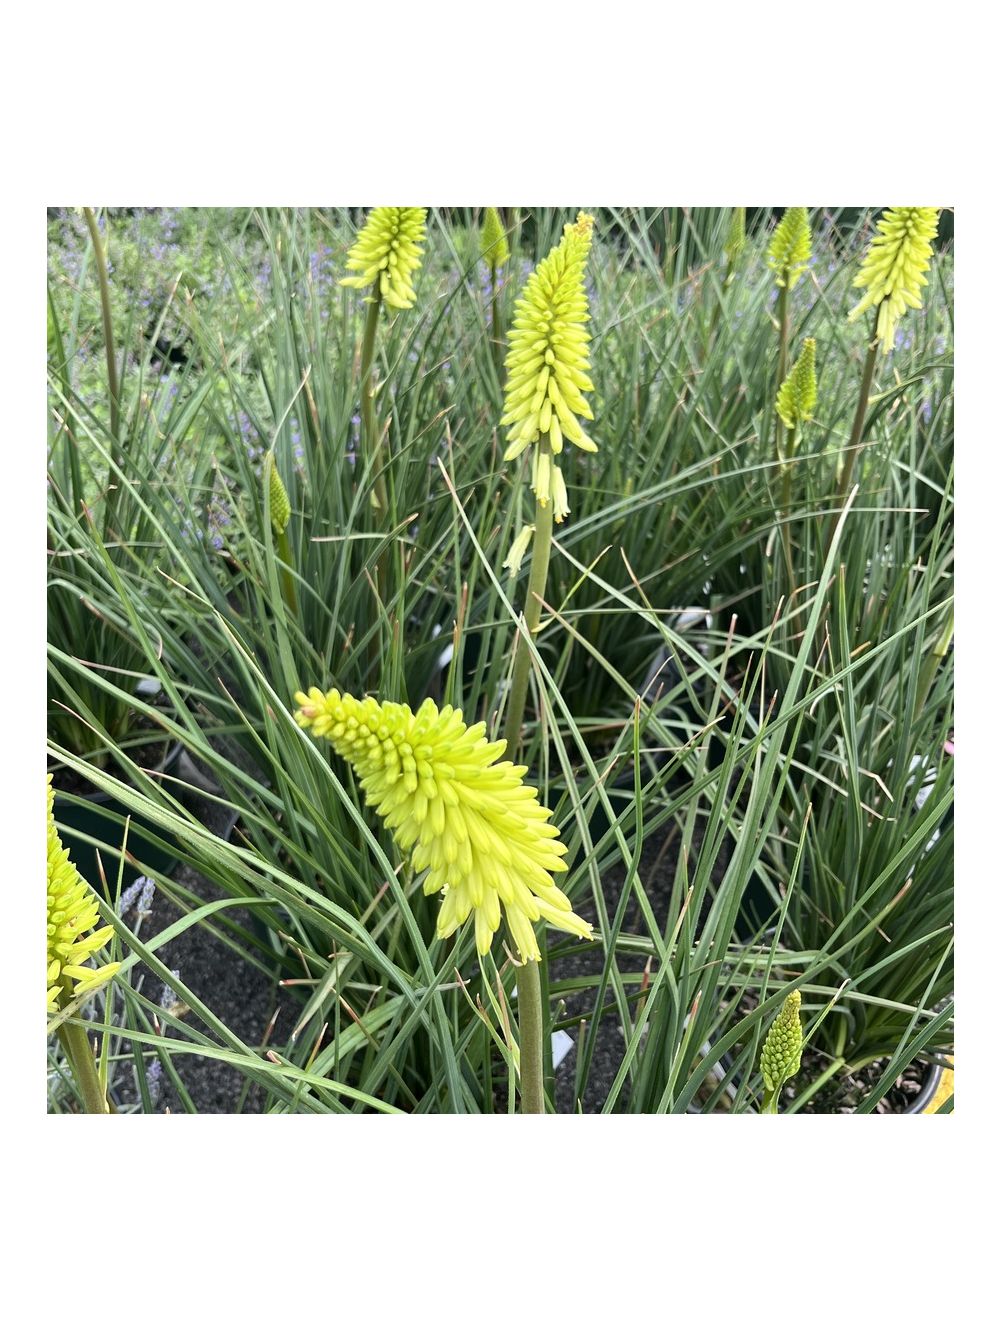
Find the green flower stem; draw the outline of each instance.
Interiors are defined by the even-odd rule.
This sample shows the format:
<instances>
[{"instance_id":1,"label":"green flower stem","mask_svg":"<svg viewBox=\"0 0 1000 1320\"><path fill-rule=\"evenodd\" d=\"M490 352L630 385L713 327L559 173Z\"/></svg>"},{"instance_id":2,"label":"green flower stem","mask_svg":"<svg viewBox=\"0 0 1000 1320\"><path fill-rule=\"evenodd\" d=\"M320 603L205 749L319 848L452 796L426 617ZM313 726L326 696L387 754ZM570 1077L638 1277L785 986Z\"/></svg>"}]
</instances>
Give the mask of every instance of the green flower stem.
<instances>
[{"instance_id":1,"label":"green flower stem","mask_svg":"<svg viewBox=\"0 0 1000 1320\"><path fill-rule=\"evenodd\" d=\"M497 266L490 264L491 299L491 344L494 363L499 381L501 375L503 360L502 326L500 322L498 288L497 283Z\"/></svg>"},{"instance_id":2,"label":"green flower stem","mask_svg":"<svg viewBox=\"0 0 1000 1320\"><path fill-rule=\"evenodd\" d=\"M545 1112L543 1070L543 1022L539 964L533 960L516 967L521 1083L521 1111L527 1114L541 1114Z\"/></svg>"},{"instance_id":3,"label":"green flower stem","mask_svg":"<svg viewBox=\"0 0 1000 1320\"><path fill-rule=\"evenodd\" d=\"M388 506L380 452L380 443L373 388L373 371L376 335L381 299L377 282L369 301L362 347L361 374L362 440L364 459L371 462L374 482L373 489L373 502L385 517Z\"/></svg>"},{"instance_id":4,"label":"green flower stem","mask_svg":"<svg viewBox=\"0 0 1000 1320\"><path fill-rule=\"evenodd\" d=\"M107 276L107 264L104 246L93 209L84 206L83 213L90 235L95 254L95 262L98 280L109 390L110 424L112 443L112 463L108 474L105 513L105 534L113 524L119 481L114 470L115 466L119 465L122 457L120 445L120 390L116 360L109 284Z\"/></svg>"},{"instance_id":5,"label":"green flower stem","mask_svg":"<svg viewBox=\"0 0 1000 1320\"><path fill-rule=\"evenodd\" d=\"M779 340L775 392L775 399L786 377L788 368L788 347L789 331L788 282L787 277L785 283L779 288L778 307L777 311ZM779 429L782 425L780 416L775 416ZM776 435L780 438L780 428Z\"/></svg>"},{"instance_id":6,"label":"green flower stem","mask_svg":"<svg viewBox=\"0 0 1000 1320\"><path fill-rule=\"evenodd\" d=\"M553 527L553 505L550 499L544 506L536 502L535 529L531 551L531 565L524 613L527 630L533 636L539 625L550 557ZM513 669L510 695L505 720L503 737L507 740L508 754L514 756L521 739L521 727L525 709L530 671L531 655L525 639L519 638ZM548 437L542 437L538 442L544 451L549 451Z\"/></svg>"},{"instance_id":7,"label":"green flower stem","mask_svg":"<svg viewBox=\"0 0 1000 1320\"><path fill-rule=\"evenodd\" d=\"M112 1112L99 1078L85 1028L78 1023L68 1022L58 1028L58 1036L65 1050L80 1090L85 1110L90 1114L108 1114Z\"/></svg>"},{"instance_id":8,"label":"green flower stem","mask_svg":"<svg viewBox=\"0 0 1000 1320\"><path fill-rule=\"evenodd\" d=\"M544 1037L541 981L538 963L529 961L516 969L521 1075L521 1101L523 1113L544 1113L543 1041ZM551 501L536 504L535 524L527 598L524 611L525 623L530 634L534 634L539 625L550 557L553 527L553 506ZM510 696L507 708L503 735L507 742L507 754L514 757L519 746L530 672L530 651L524 639L520 638L515 658ZM543 452L550 452L548 437L539 439Z\"/></svg>"},{"instance_id":9,"label":"green flower stem","mask_svg":"<svg viewBox=\"0 0 1000 1320\"><path fill-rule=\"evenodd\" d=\"M878 340L876 336L877 313L872 323L872 333L864 366L861 384L848 447L839 483L835 508L831 511L824 552L824 560L829 550L840 509L851 487L854 468L863 433L878 352Z\"/></svg>"},{"instance_id":10,"label":"green flower stem","mask_svg":"<svg viewBox=\"0 0 1000 1320\"><path fill-rule=\"evenodd\" d=\"M292 569L293 559L291 547L286 529L277 534L277 547L279 556L282 562L281 579L282 592L290 612L297 617L298 613L297 597Z\"/></svg>"},{"instance_id":11,"label":"green flower stem","mask_svg":"<svg viewBox=\"0 0 1000 1320\"><path fill-rule=\"evenodd\" d=\"M792 493L792 456L795 452L798 433L798 426L789 432L784 426L779 416L779 424L784 434L785 450L779 455L782 459L783 473L782 500L782 537L787 578L786 605L790 600L795 588L790 528Z\"/></svg>"}]
</instances>

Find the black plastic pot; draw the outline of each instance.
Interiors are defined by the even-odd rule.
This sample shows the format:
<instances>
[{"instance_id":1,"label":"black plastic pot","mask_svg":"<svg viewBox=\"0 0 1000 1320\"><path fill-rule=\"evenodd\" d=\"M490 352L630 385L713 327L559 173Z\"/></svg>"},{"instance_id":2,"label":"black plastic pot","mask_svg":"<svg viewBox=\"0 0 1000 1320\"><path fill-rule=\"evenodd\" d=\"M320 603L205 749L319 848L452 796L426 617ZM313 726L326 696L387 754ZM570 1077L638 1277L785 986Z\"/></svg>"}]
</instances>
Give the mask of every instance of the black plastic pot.
<instances>
[{"instance_id":1,"label":"black plastic pot","mask_svg":"<svg viewBox=\"0 0 1000 1320\"><path fill-rule=\"evenodd\" d=\"M946 1096L939 1097L938 1093L945 1076L946 1071L941 1063L934 1063L929 1070L921 1090L910 1106L905 1110L905 1114L916 1114L935 1113Z\"/></svg>"},{"instance_id":2,"label":"black plastic pot","mask_svg":"<svg viewBox=\"0 0 1000 1320\"><path fill-rule=\"evenodd\" d=\"M126 817L130 816L122 880L122 888L152 870L167 874L174 867L177 859L155 843L140 836L135 827L139 826L161 839L173 841L171 835L140 814L130 813L118 802L100 789L69 800L56 789L54 815L64 847L69 847L72 861L82 876L96 889L102 889L98 856L109 886L116 883L126 825ZM174 767L181 753L180 743L169 747L157 770L168 771ZM98 848L70 836L70 829L101 841Z\"/></svg>"}]
</instances>

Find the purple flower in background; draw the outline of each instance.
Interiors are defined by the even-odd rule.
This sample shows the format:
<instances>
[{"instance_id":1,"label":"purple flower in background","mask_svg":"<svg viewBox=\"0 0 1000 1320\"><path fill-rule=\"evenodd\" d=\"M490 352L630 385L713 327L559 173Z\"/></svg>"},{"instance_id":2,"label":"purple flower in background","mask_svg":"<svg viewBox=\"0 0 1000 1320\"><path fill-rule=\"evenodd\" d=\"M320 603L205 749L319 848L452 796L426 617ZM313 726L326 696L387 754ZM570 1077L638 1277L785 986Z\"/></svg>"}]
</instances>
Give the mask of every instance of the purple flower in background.
<instances>
[{"instance_id":1,"label":"purple flower in background","mask_svg":"<svg viewBox=\"0 0 1000 1320\"><path fill-rule=\"evenodd\" d=\"M151 1104L155 1106L158 1102L161 1093L162 1075L162 1064L159 1059L155 1059L147 1066L145 1078Z\"/></svg>"},{"instance_id":2,"label":"purple flower in background","mask_svg":"<svg viewBox=\"0 0 1000 1320\"><path fill-rule=\"evenodd\" d=\"M145 884L146 877L140 875L137 880L121 893L118 904L118 916L125 916L134 905Z\"/></svg>"},{"instance_id":3,"label":"purple flower in background","mask_svg":"<svg viewBox=\"0 0 1000 1320\"><path fill-rule=\"evenodd\" d=\"M171 987L165 985L162 991L159 1002L162 1009L167 1012L171 1011L174 1006L178 1003L178 997ZM180 969L171 969L171 974L176 980L180 978Z\"/></svg>"}]
</instances>

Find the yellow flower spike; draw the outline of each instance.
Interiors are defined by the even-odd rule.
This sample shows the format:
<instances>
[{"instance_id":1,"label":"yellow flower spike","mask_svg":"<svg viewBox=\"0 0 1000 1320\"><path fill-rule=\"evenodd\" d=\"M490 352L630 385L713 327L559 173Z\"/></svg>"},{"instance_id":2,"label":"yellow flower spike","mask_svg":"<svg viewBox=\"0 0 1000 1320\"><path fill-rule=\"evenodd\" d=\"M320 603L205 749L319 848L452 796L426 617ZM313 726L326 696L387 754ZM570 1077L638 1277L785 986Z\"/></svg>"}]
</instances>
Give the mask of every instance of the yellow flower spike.
<instances>
[{"instance_id":1,"label":"yellow flower spike","mask_svg":"<svg viewBox=\"0 0 1000 1320\"><path fill-rule=\"evenodd\" d=\"M381 298L390 307L400 310L412 307L415 299L412 278L419 266L422 256L420 245L425 237L426 207L374 207L348 256L346 269L360 273L343 277L340 284L364 290L377 282Z\"/></svg>"},{"instance_id":2,"label":"yellow flower spike","mask_svg":"<svg viewBox=\"0 0 1000 1320\"><path fill-rule=\"evenodd\" d=\"M499 760L506 748L506 741L488 742L483 722L467 728L460 711L425 700L415 714L405 705L312 688L295 694L297 723L317 737L326 737L355 770L368 802L385 820L401 850L410 854L416 870L425 871L424 894L444 894L437 920L437 936L445 940L474 914L477 949L485 956L499 927L503 908L521 960L539 960L540 952L532 923L541 920L582 938L592 938L592 927L571 911L570 901L549 874L567 870L557 828L547 822L552 813L539 802L536 788L522 783L527 768Z\"/></svg>"},{"instance_id":3,"label":"yellow flower spike","mask_svg":"<svg viewBox=\"0 0 1000 1320\"><path fill-rule=\"evenodd\" d=\"M54 795L51 785L52 775L47 775L47 1008L51 1013L71 1002L77 990L89 990L111 978L119 968L118 962L96 968L83 965L112 938L113 930L109 925L96 931L99 910L96 899L70 859L68 850L62 847L53 813Z\"/></svg>"},{"instance_id":4,"label":"yellow flower spike","mask_svg":"<svg viewBox=\"0 0 1000 1320\"><path fill-rule=\"evenodd\" d=\"M768 262L775 274L778 287L794 288L805 269L811 255L811 236L807 207L788 207L785 211L773 234L768 250Z\"/></svg>"},{"instance_id":5,"label":"yellow flower spike","mask_svg":"<svg viewBox=\"0 0 1000 1320\"><path fill-rule=\"evenodd\" d=\"M780 388L776 403L776 409L786 428L792 429L808 421L813 417L818 395L815 368L815 352L816 342L814 338L804 340L802 352Z\"/></svg>"},{"instance_id":6,"label":"yellow flower spike","mask_svg":"<svg viewBox=\"0 0 1000 1320\"><path fill-rule=\"evenodd\" d=\"M265 461L265 475L269 485L270 499L270 518L275 534L279 535L284 532L290 519L291 509L288 495L277 468L273 453L268 452Z\"/></svg>"},{"instance_id":7,"label":"yellow flower spike","mask_svg":"<svg viewBox=\"0 0 1000 1320\"><path fill-rule=\"evenodd\" d=\"M928 269L933 251L931 243L937 233L939 207L892 207L885 211L877 224L877 231L852 286L867 289L867 293L849 314L848 320L853 323L867 308L878 307L876 338L881 341L883 354L887 354L894 345L895 328L907 307L918 308L922 305L920 291L927 282L924 272Z\"/></svg>"},{"instance_id":8,"label":"yellow flower spike","mask_svg":"<svg viewBox=\"0 0 1000 1320\"><path fill-rule=\"evenodd\" d=\"M506 357L507 383L501 424L510 428L505 460L511 460L547 434L553 455L560 454L565 438L586 452L597 452L597 445L584 433L578 418L592 420L593 414L583 394L594 389L589 373L589 334L584 330L590 316L584 286L584 273L592 239L593 217L581 211L575 224L566 224L560 243L541 261L529 279L517 303Z\"/></svg>"},{"instance_id":9,"label":"yellow flower spike","mask_svg":"<svg viewBox=\"0 0 1000 1320\"><path fill-rule=\"evenodd\" d=\"M506 233L496 208L486 207L481 234L481 253L487 264L495 271L509 262L510 254Z\"/></svg>"}]
</instances>

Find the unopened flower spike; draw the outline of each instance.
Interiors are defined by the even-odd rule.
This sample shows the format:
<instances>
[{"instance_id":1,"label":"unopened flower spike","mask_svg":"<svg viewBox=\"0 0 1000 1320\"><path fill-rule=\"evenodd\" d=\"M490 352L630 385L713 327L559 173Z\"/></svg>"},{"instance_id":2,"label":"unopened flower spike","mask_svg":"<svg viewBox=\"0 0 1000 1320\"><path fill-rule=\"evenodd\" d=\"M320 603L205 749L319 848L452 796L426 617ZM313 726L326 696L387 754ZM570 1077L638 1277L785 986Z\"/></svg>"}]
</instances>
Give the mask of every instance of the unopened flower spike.
<instances>
[{"instance_id":1,"label":"unopened flower spike","mask_svg":"<svg viewBox=\"0 0 1000 1320\"><path fill-rule=\"evenodd\" d=\"M275 534L279 535L284 532L290 519L291 509L288 495L277 468L273 453L268 452L265 461L265 469L270 495L270 518Z\"/></svg>"},{"instance_id":2,"label":"unopened flower spike","mask_svg":"<svg viewBox=\"0 0 1000 1320\"><path fill-rule=\"evenodd\" d=\"M780 388L776 403L776 409L786 427L792 429L812 419L817 401L817 386L815 368L815 352L816 342L814 338L807 338L803 344L802 352Z\"/></svg>"},{"instance_id":3,"label":"unopened flower spike","mask_svg":"<svg viewBox=\"0 0 1000 1320\"><path fill-rule=\"evenodd\" d=\"M881 341L883 353L887 354L894 345L895 328L907 307L918 308L922 305L920 291L927 282L924 272L928 269L933 250L932 241L937 233L939 207L893 207L887 209L877 223L878 232L871 244L853 286L868 289L861 301L849 313L848 320L853 322L869 308L878 307L876 338Z\"/></svg>"},{"instance_id":4,"label":"unopened flower spike","mask_svg":"<svg viewBox=\"0 0 1000 1320\"><path fill-rule=\"evenodd\" d=\"M496 208L486 207L481 234L481 250L483 258L494 271L507 264L510 254L506 233Z\"/></svg>"},{"instance_id":5,"label":"unopened flower spike","mask_svg":"<svg viewBox=\"0 0 1000 1320\"><path fill-rule=\"evenodd\" d=\"M794 288L805 269L811 256L811 236L807 207L789 207L785 211L773 234L768 250L768 262L775 274L778 287Z\"/></svg>"},{"instance_id":6,"label":"unopened flower spike","mask_svg":"<svg viewBox=\"0 0 1000 1320\"><path fill-rule=\"evenodd\" d=\"M566 224L560 243L541 261L528 280L516 307L506 360L507 377L502 424L510 428L505 460L512 460L543 436L548 436L552 455L562 452L564 437L586 452L597 452L597 445L584 433L578 418L592 420L593 414L583 394L594 389L589 373L588 305L584 285L584 272L592 240L593 218L581 211L575 224ZM549 463L536 464L534 490L543 505L550 497L552 473Z\"/></svg>"},{"instance_id":7,"label":"unopened flower spike","mask_svg":"<svg viewBox=\"0 0 1000 1320\"><path fill-rule=\"evenodd\" d=\"M566 871L565 850L534 787L522 783L527 768L499 759L506 748L506 741L488 742L483 722L467 728L460 712L447 705L440 709L428 698L414 714L408 706L367 697L361 700L333 689L325 693L315 688L295 694L297 723L317 737L325 737L353 767L370 806L376 808L418 871L425 871L424 893L444 893L437 920L437 935L445 940L473 914L478 953L487 954L501 920L501 903L521 960L539 960L540 951L532 923L541 920L583 938L592 938L592 926L572 912L570 901L554 882L551 873Z\"/></svg>"},{"instance_id":8,"label":"unopened flower spike","mask_svg":"<svg viewBox=\"0 0 1000 1320\"><path fill-rule=\"evenodd\" d=\"M364 226L348 255L347 269L358 273L344 277L339 283L363 290L377 283L381 298L389 306L398 310L412 308L415 298L412 280L422 258L420 246L425 237L426 207L377 207L372 209Z\"/></svg>"},{"instance_id":9,"label":"unopened flower spike","mask_svg":"<svg viewBox=\"0 0 1000 1320\"><path fill-rule=\"evenodd\" d=\"M746 207L733 207L724 248L728 266L732 267L743 250L746 243Z\"/></svg>"},{"instance_id":10,"label":"unopened flower spike","mask_svg":"<svg viewBox=\"0 0 1000 1320\"><path fill-rule=\"evenodd\" d=\"M786 998L765 1039L760 1058L760 1067L765 1090L764 1112L776 1112L777 1098L781 1089L799 1070L803 1045L803 1034L799 1013L801 1002L801 992L793 989Z\"/></svg>"},{"instance_id":11,"label":"unopened flower spike","mask_svg":"<svg viewBox=\"0 0 1000 1320\"><path fill-rule=\"evenodd\" d=\"M105 946L114 933L109 925L96 930L99 908L93 892L81 878L66 849L62 846L53 814L54 794L51 784L52 775L47 775L47 1010L54 1013L71 1002L77 993L92 989L110 979L119 968L118 962L94 968L85 965L95 952Z\"/></svg>"}]
</instances>

